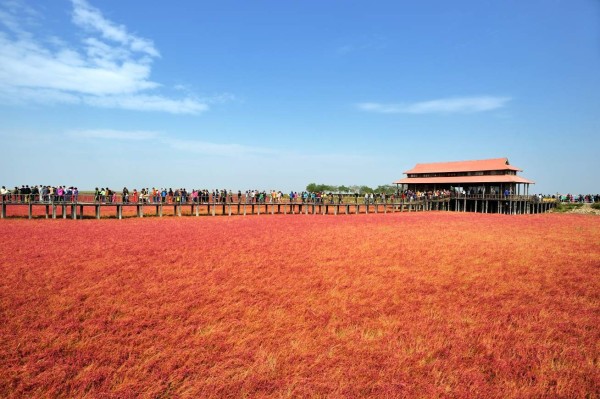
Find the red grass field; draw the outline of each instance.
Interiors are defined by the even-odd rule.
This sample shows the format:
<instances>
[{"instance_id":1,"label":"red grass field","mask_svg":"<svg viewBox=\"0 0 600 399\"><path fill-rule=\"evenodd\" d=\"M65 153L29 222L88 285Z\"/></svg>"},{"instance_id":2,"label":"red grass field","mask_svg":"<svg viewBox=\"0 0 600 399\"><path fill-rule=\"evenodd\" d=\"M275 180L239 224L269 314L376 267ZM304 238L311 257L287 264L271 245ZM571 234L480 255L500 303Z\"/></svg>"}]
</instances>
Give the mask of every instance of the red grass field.
<instances>
[{"instance_id":1,"label":"red grass field","mask_svg":"<svg viewBox=\"0 0 600 399\"><path fill-rule=\"evenodd\" d=\"M123 220L0 220L0 365L0 397L206 398L211 397L322 397L594 398L600 395L600 217L560 214L515 216L454 213L405 213L381 215L323 216L318 215L131 219Z\"/></svg>"}]
</instances>

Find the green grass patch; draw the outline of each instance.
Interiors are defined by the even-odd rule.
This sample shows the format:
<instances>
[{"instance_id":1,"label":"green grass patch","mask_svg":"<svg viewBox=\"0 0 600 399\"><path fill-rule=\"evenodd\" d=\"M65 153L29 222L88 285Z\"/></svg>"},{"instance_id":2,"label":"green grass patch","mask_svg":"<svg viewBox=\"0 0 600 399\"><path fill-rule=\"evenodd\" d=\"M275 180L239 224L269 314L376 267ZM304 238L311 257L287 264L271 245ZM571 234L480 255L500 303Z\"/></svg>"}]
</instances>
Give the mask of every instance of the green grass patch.
<instances>
[{"instance_id":1,"label":"green grass patch","mask_svg":"<svg viewBox=\"0 0 600 399\"><path fill-rule=\"evenodd\" d=\"M600 203L595 203L591 204L591 207L596 210L600 210Z\"/></svg>"},{"instance_id":2,"label":"green grass patch","mask_svg":"<svg viewBox=\"0 0 600 399\"><path fill-rule=\"evenodd\" d=\"M581 208L583 205L582 203L561 203L559 202L555 208L556 213L557 212L568 212L577 209Z\"/></svg>"}]
</instances>

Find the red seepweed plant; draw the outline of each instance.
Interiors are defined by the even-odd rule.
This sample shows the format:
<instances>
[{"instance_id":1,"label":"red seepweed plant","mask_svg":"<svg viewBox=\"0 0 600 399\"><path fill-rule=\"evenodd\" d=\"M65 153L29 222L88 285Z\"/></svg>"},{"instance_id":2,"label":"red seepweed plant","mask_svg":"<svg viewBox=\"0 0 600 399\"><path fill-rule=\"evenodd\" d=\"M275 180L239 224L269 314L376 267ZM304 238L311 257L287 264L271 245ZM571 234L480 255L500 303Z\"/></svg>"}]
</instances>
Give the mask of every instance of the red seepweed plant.
<instances>
[{"instance_id":1,"label":"red seepweed plant","mask_svg":"<svg viewBox=\"0 0 600 399\"><path fill-rule=\"evenodd\" d=\"M308 215L65 221L1 220L0 282L1 336L0 396L7 397L461 397L510 398L535 397L597 397L600 390L599 350L600 334L600 218L571 215L512 216L452 213L331 216Z\"/></svg>"}]
</instances>

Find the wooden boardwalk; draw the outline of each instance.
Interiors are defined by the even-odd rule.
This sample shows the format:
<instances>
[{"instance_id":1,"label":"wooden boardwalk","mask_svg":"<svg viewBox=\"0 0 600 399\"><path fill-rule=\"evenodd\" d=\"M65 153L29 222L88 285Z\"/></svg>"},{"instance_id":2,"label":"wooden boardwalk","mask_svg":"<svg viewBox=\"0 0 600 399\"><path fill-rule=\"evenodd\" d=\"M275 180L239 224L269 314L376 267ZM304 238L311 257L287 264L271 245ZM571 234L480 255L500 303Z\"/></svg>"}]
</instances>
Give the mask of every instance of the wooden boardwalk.
<instances>
[{"instance_id":1,"label":"wooden boardwalk","mask_svg":"<svg viewBox=\"0 0 600 399\"><path fill-rule=\"evenodd\" d=\"M21 200L1 200L1 219L8 218L8 209L26 207L28 218L40 217L48 219L74 219L112 217L119 219L126 217L162 216L217 216L252 215L297 214L346 215L406 212L445 211L509 214L533 214L546 212L555 206L555 202L541 202L525 196L497 197L485 196L466 196L449 198L412 201L383 202L366 204L359 202L352 203L284 202L248 203L244 202L172 203L165 202L155 203L102 203L91 201L57 201L45 202ZM25 213L21 212L21 216L25 217Z\"/></svg>"}]
</instances>

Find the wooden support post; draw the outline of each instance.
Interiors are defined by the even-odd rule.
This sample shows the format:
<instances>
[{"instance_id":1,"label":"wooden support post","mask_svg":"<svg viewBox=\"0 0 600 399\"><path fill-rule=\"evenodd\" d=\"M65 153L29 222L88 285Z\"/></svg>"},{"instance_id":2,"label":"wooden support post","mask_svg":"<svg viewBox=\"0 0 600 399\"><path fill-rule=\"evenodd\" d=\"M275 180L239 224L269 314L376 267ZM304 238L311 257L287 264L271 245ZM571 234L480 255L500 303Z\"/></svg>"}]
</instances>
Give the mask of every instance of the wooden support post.
<instances>
[{"instance_id":1,"label":"wooden support post","mask_svg":"<svg viewBox=\"0 0 600 399\"><path fill-rule=\"evenodd\" d=\"M101 209L100 211L101 206L99 205L95 205L95 209L96 219L100 219L101 215ZM55 212L53 212L53 217L55 216Z\"/></svg>"},{"instance_id":2,"label":"wooden support post","mask_svg":"<svg viewBox=\"0 0 600 399\"><path fill-rule=\"evenodd\" d=\"M216 209L216 203L213 203L212 210L212 216L215 216L216 212L215 207Z\"/></svg>"},{"instance_id":3,"label":"wooden support post","mask_svg":"<svg viewBox=\"0 0 600 399\"><path fill-rule=\"evenodd\" d=\"M232 213L231 208L231 203L229 203L228 206L228 216L231 216Z\"/></svg>"},{"instance_id":4,"label":"wooden support post","mask_svg":"<svg viewBox=\"0 0 600 399\"><path fill-rule=\"evenodd\" d=\"M65 204L63 202L62 208L61 206L62 216L63 219L67 219L67 208Z\"/></svg>"},{"instance_id":5,"label":"wooden support post","mask_svg":"<svg viewBox=\"0 0 600 399\"><path fill-rule=\"evenodd\" d=\"M82 205L80 205L79 216L80 220L84 218L84 206Z\"/></svg>"},{"instance_id":6,"label":"wooden support post","mask_svg":"<svg viewBox=\"0 0 600 399\"><path fill-rule=\"evenodd\" d=\"M122 205L117 205L117 217L120 221L122 218Z\"/></svg>"},{"instance_id":7,"label":"wooden support post","mask_svg":"<svg viewBox=\"0 0 600 399\"><path fill-rule=\"evenodd\" d=\"M519 214L524 214L525 212L524 205L524 201L520 200L519 201L519 210L520 210Z\"/></svg>"},{"instance_id":8,"label":"wooden support post","mask_svg":"<svg viewBox=\"0 0 600 399\"><path fill-rule=\"evenodd\" d=\"M349 204L346 204L345 207L345 214L348 215L349 211Z\"/></svg>"},{"instance_id":9,"label":"wooden support post","mask_svg":"<svg viewBox=\"0 0 600 399\"><path fill-rule=\"evenodd\" d=\"M78 219L77 218L77 209L75 204L72 204L71 207L71 218L74 220Z\"/></svg>"},{"instance_id":10,"label":"wooden support post","mask_svg":"<svg viewBox=\"0 0 600 399\"><path fill-rule=\"evenodd\" d=\"M182 208L181 210L182 206L180 205L176 205L177 212L177 216L180 217L181 217L182 213Z\"/></svg>"},{"instance_id":11,"label":"wooden support post","mask_svg":"<svg viewBox=\"0 0 600 399\"><path fill-rule=\"evenodd\" d=\"M30 201L28 204L28 219L32 219L32 204Z\"/></svg>"},{"instance_id":12,"label":"wooden support post","mask_svg":"<svg viewBox=\"0 0 600 399\"><path fill-rule=\"evenodd\" d=\"M6 210L7 208L6 203L3 202L1 205L1 211L0 216L2 219L6 218Z\"/></svg>"},{"instance_id":13,"label":"wooden support post","mask_svg":"<svg viewBox=\"0 0 600 399\"><path fill-rule=\"evenodd\" d=\"M246 216L246 203L244 203L243 208L243 215Z\"/></svg>"},{"instance_id":14,"label":"wooden support post","mask_svg":"<svg viewBox=\"0 0 600 399\"><path fill-rule=\"evenodd\" d=\"M375 208L374 213L377 214L378 212L378 208L379 206L377 202L375 202L374 207Z\"/></svg>"},{"instance_id":15,"label":"wooden support post","mask_svg":"<svg viewBox=\"0 0 600 399\"><path fill-rule=\"evenodd\" d=\"M49 217L50 209L49 205L45 205L45 218L48 219ZM4 203L3 206L4 208Z\"/></svg>"},{"instance_id":16,"label":"wooden support post","mask_svg":"<svg viewBox=\"0 0 600 399\"><path fill-rule=\"evenodd\" d=\"M192 207L195 208L195 216L198 217L199 217L199 210L200 206L198 202L195 206Z\"/></svg>"}]
</instances>

